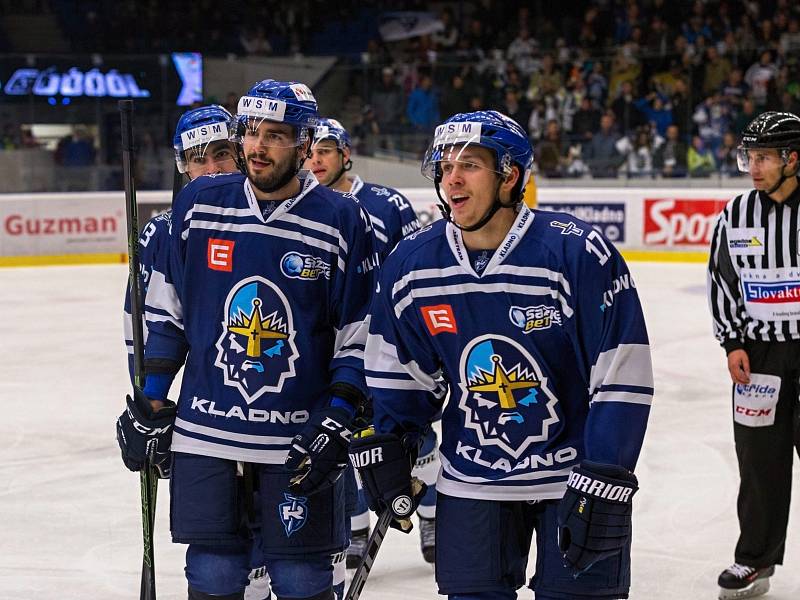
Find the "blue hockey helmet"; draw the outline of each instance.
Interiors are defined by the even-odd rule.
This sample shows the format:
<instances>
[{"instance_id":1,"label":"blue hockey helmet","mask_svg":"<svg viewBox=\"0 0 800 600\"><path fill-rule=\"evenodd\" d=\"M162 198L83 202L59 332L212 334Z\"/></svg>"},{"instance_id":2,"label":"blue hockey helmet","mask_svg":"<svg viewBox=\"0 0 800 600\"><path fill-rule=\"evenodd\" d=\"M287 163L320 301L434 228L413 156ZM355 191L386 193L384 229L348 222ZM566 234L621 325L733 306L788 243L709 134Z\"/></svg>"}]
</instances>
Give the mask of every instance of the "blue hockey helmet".
<instances>
[{"instance_id":1,"label":"blue hockey helmet","mask_svg":"<svg viewBox=\"0 0 800 600\"><path fill-rule=\"evenodd\" d=\"M502 176L507 176L513 164L520 168L520 196L530 176L533 160L533 148L524 130L516 121L497 111L489 110L460 113L452 116L436 128L434 137L424 157L421 169L424 176L437 183L441 180L440 162L445 161L458 161L460 157L470 145L480 146L492 150L495 156L495 171Z\"/></svg>"},{"instance_id":2,"label":"blue hockey helmet","mask_svg":"<svg viewBox=\"0 0 800 600\"><path fill-rule=\"evenodd\" d=\"M348 132L338 120L330 118L320 118L316 127L314 135L314 144L324 140L333 140L340 151L351 147L351 140Z\"/></svg>"},{"instance_id":3,"label":"blue hockey helmet","mask_svg":"<svg viewBox=\"0 0 800 600\"><path fill-rule=\"evenodd\" d=\"M236 127L230 139L240 144L246 129L256 130L263 121L271 121L292 125L295 129L295 142L290 145L299 146L310 139L319 119L317 103L310 89L305 84L297 82L286 82L266 79L257 83L239 100L235 119Z\"/></svg>"},{"instance_id":4,"label":"blue hockey helmet","mask_svg":"<svg viewBox=\"0 0 800 600\"><path fill-rule=\"evenodd\" d=\"M204 154L211 143L219 141L228 141L230 135L229 128L232 118L231 113L222 106L215 104L192 109L182 114L178 121L173 140L176 163L179 173L186 173L189 167L186 151L191 149L199 154Z\"/></svg>"}]
</instances>

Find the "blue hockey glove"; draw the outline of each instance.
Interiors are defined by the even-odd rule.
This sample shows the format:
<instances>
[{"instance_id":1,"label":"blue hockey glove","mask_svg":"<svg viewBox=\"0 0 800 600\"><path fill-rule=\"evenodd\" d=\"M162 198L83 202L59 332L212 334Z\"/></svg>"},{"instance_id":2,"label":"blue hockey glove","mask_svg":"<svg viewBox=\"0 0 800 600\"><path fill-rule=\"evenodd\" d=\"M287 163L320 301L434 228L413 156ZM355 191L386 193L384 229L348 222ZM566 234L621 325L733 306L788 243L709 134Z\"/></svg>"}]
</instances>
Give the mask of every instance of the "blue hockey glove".
<instances>
[{"instance_id":1,"label":"blue hockey glove","mask_svg":"<svg viewBox=\"0 0 800 600\"><path fill-rule=\"evenodd\" d=\"M373 428L356 433L350 447L350 460L359 473L369 508L378 513L389 507L394 516L391 526L408 534L412 528L409 518L417 508L428 486L416 479L412 485L411 469L416 458L395 434L375 434Z\"/></svg>"},{"instance_id":2,"label":"blue hockey glove","mask_svg":"<svg viewBox=\"0 0 800 600\"><path fill-rule=\"evenodd\" d=\"M132 471L141 471L147 462L158 469L160 478L168 478L171 465L170 445L176 412L176 404L166 399L164 406L155 412L148 398L139 390L135 388L133 398L127 397L127 408L116 421L116 435L125 466Z\"/></svg>"},{"instance_id":3,"label":"blue hockey glove","mask_svg":"<svg viewBox=\"0 0 800 600\"><path fill-rule=\"evenodd\" d=\"M621 466L598 463L584 460L579 467L575 467L569 477L567 489L558 507L558 543L567 567L571 569L575 577L586 571L597 562L617 554L626 546L631 536L632 497L638 489L638 482L635 476Z\"/></svg>"},{"instance_id":4,"label":"blue hockey glove","mask_svg":"<svg viewBox=\"0 0 800 600\"><path fill-rule=\"evenodd\" d=\"M294 439L285 463L286 468L297 473L291 480L291 488L296 494L311 495L332 486L342 475L347 465L347 453L352 427L352 418L345 408L329 407L314 414L312 418Z\"/></svg>"}]
</instances>

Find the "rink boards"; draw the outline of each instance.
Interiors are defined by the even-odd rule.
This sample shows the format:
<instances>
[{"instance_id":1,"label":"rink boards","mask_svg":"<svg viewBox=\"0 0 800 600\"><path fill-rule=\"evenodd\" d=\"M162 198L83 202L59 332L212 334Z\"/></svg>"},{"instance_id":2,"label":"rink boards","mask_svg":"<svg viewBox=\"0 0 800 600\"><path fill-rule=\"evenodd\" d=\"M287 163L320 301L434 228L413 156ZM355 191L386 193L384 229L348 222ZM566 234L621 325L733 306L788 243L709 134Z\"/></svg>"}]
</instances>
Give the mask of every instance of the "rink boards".
<instances>
[{"instance_id":1,"label":"rink boards","mask_svg":"<svg viewBox=\"0 0 800 600\"><path fill-rule=\"evenodd\" d=\"M715 219L727 201L740 192L727 188L615 188L538 188L538 208L570 213L591 224L616 244L630 260L705 262ZM20 266L127 262L124 194L119 192L19 194L0 195L0 266ZM435 194L431 188L399 189L411 202L424 226L440 217ZM138 192L140 224L169 206L171 193L159 192Z\"/></svg>"}]
</instances>

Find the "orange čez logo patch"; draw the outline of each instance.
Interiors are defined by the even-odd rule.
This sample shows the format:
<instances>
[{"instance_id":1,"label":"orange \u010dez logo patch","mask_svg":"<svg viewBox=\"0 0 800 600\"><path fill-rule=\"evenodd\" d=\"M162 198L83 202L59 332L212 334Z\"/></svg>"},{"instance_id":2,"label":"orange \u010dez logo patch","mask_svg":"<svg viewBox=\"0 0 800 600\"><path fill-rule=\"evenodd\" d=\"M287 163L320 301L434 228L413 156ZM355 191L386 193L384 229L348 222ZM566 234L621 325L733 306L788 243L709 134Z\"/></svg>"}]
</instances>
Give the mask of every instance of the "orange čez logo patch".
<instances>
[{"instance_id":1,"label":"orange \u010dez logo patch","mask_svg":"<svg viewBox=\"0 0 800 600\"><path fill-rule=\"evenodd\" d=\"M234 241L224 240L211 238L208 240L207 259L209 268L213 270L224 271L228 272L232 271L233 259Z\"/></svg>"},{"instance_id":2,"label":"orange \u010dez logo patch","mask_svg":"<svg viewBox=\"0 0 800 600\"><path fill-rule=\"evenodd\" d=\"M457 333L457 327L452 308L448 303L440 305L421 307L421 312L430 333L435 336L441 333Z\"/></svg>"}]
</instances>

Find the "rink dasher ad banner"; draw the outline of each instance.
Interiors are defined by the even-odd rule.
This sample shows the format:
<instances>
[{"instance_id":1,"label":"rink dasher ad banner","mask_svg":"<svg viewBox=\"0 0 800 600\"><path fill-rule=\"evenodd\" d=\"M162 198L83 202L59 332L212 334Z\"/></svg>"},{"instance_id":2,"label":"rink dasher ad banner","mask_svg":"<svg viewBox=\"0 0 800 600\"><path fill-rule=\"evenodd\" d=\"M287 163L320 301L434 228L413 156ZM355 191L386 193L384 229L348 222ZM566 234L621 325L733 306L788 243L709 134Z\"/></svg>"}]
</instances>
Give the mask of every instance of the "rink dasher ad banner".
<instances>
[{"instance_id":1,"label":"rink dasher ad banner","mask_svg":"<svg viewBox=\"0 0 800 600\"><path fill-rule=\"evenodd\" d=\"M715 220L727 201L743 191L723 188L668 189L630 188L591 188L543 187L538 190L539 207L571 213L597 227L611 239L627 259L691 262L705 261ZM126 262L126 226L124 193L120 191L82 193L0 194L0 266ZM431 187L402 187L397 190L409 200L423 227L442 217L435 190ZM151 218L171 206L171 191L142 191L137 194L140 229Z\"/></svg>"},{"instance_id":2,"label":"rink dasher ad banner","mask_svg":"<svg viewBox=\"0 0 800 600\"><path fill-rule=\"evenodd\" d=\"M643 233L643 246L648 247L709 247L714 227L720 213L729 200L724 199L702 198L682 198L675 197L671 198L644 198Z\"/></svg>"},{"instance_id":3,"label":"rink dasher ad banner","mask_svg":"<svg viewBox=\"0 0 800 600\"><path fill-rule=\"evenodd\" d=\"M0 195L0 266L3 258L28 257L53 257L53 263L71 262L63 259L70 256L83 257L78 262L99 262L88 257L107 256L110 261L118 262L120 255L127 252L126 230L127 223L124 193L112 192L33 194L12 194ZM140 227L144 226L150 218L170 207L171 192L141 192L137 195ZM26 264L19 261L8 260L8 264ZM38 260L30 264L44 264Z\"/></svg>"},{"instance_id":4,"label":"rink dasher ad banner","mask_svg":"<svg viewBox=\"0 0 800 600\"><path fill-rule=\"evenodd\" d=\"M101 253L108 254L124 251L126 244L126 218L123 202L111 203L104 197L67 198L56 195L41 195L42 197L19 199L0 198L0 256L52 255Z\"/></svg>"},{"instance_id":5,"label":"rink dasher ad banner","mask_svg":"<svg viewBox=\"0 0 800 600\"><path fill-rule=\"evenodd\" d=\"M590 224L612 242L623 244L626 239L625 233L626 219L626 208L624 203L572 203L568 202L556 204L539 202L538 209L567 213Z\"/></svg>"}]
</instances>

